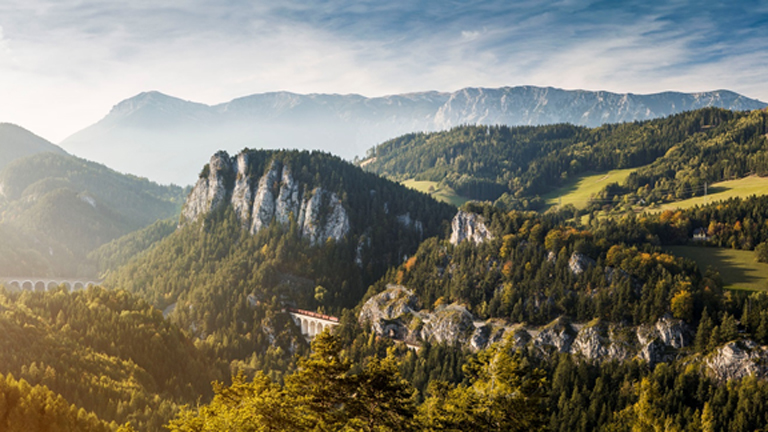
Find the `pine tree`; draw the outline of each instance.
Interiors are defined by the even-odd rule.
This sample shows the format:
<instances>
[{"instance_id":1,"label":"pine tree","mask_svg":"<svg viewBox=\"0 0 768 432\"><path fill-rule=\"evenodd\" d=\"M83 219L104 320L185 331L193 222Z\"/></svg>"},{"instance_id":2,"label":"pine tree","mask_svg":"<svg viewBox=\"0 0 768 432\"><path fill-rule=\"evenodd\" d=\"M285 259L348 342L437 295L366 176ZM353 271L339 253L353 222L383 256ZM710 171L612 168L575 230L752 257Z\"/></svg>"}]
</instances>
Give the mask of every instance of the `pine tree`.
<instances>
[{"instance_id":1,"label":"pine tree","mask_svg":"<svg viewBox=\"0 0 768 432\"><path fill-rule=\"evenodd\" d=\"M711 335L713 330L714 324L708 313L707 307L705 308L702 314L697 331L695 338L695 347L696 351L701 352L705 351L708 347Z\"/></svg>"}]
</instances>

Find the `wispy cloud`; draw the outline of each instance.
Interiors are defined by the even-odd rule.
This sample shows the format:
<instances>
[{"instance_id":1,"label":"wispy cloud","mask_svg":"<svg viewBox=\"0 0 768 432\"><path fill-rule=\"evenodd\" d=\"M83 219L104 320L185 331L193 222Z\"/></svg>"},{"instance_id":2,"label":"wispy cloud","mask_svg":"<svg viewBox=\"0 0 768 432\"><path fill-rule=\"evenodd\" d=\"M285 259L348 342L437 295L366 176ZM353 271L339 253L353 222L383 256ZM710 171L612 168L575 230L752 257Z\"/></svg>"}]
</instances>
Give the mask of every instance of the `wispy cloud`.
<instances>
[{"instance_id":1,"label":"wispy cloud","mask_svg":"<svg viewBox=\"0 0 768 432\"><path fill-rule=\"evenodd\" d=\"M667 90L694 91L727 88L768 101L768 87L763 76L768 64L768 6L764 0L751 0L730 4L694 0L613 2L578 0L515 1L491 0L477 2L433 0L418 2L401 0L244 2L233 0L201 0L158 2L147 0L7 0L0 4L0 89L6 102L0 106L0 121L15 121L55 141L99 119L115 102L151 88L200 102L215 103L256 92L275 91L358 93L369 95L425 90L454 90L467 86L540 85L644 93Z\"/></svg>"}]
</instances>

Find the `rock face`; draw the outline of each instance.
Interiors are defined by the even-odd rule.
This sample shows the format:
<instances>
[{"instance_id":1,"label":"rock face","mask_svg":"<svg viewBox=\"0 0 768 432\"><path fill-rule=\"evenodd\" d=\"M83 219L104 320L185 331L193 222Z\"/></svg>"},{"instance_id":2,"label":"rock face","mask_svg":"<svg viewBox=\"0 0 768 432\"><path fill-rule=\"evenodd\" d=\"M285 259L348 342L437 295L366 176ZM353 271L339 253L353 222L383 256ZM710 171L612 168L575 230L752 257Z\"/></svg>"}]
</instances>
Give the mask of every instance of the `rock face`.
<instances>
[{"instance_id":1,"label":"rock face","mask_svg":"<svg viewBox=\"0 0 768 432\"><path fill-rule=\"evenodd\" d=\"M543 352L548 352L553 349L557 352L565 353L570 352L572 345L576 335L576 332L570 324L561 319L557 319L538 332L532 342L534 347Z\"/></svg>"},{"instance_id":2,"label":"rock face","mask_svg":"<svg viewBox=\"0 0 768 432\"><path fill-rule=\"evenodd\" d=\"M439 343L452 343L457 342L463 345L468 342L475 332L474 318L470 312L464 306L456 304L452 304L437 308L434 312L421 314L424 325L420 333L421 339L427 341Z\"/></svg>"},{"instance_id":3,"label":"rock face","mask_svg":"<svg viewBox=\"0 0 768 432\"><path fill-rule=\"evenodd\" d=\"M369 299L363 306L359 315L359 321L362 323L369 323L373 331L378 334L404 340L408 338L408 329L403 318L409 318L416 313L418 306L418 299L411 290L399 285L389 285L385 291Z\"/></svg>"},{"instance_id":4,"label":"rock face","mask_svg":"<svg viewBox=\"0 0 768 432\"><path fill-rule=\"evenodd\" d=\"M595 260L585 255L578 252L574 252L571 256L569 260L569 268L572 273L576 275L583 273L587 268L592 266L596 264Z\"/></svg>"},{"instance_id":5,"label":"rock face","mask_svg":"<svg viewBox=\"0 0 768 432\"><path fill-rule=\"evenodd\" d=\"M361 324L370 326L373 331L380 335L413 343L427 341L439 343L448 343L457 342L463 345L475 338L483 339L482 335L477 335L474 319L471 313L463 306L456 304L442 306L433 312L418 309L418 299L411 290L399 285L388 285L386 290L369 299L363 306L359 315L359 320ZM487 334L484 339L489 339Z\"/></svg>"},{"instance_id":6,"label":"rock face","mask_svg":"<svg viewBox=\"0 0 768 432\"><path fill-rule=\"evenodd\" d=\"M510 339L517 350L527 347L543 356L548 356L554 353L569 353L590 361L622 361L638 357L652 365L669 360L675 352L691 343L691 331L683 321L665 317L648 326L632 327L596 320L586 324L571 324L567 319L559 318L543 327L528 327L521 324L508 323L498 319L483 321L477 320L464 306L457 304L439 306L433 311L419 310L419 300L413 291L399 285L388 285L386 290L372 297L364 304L359 316L359 322L381 336L389 337L413 344L419 344L428 341L432 343L457 343L475 351L483 349L499 341Z\"/></svg>"},{"instance_id":7,"label":"rock face","mask_svg":"<svg viewBox=\"0 0 768 432\"><path fill-rule=\"evenodd\" d=\"M456 245L467 239L477 244L493 238L493 236L486 226L483 217L477 214L465 212L460 210L453 219L451 224L452 230L450 241L452 244Z\"/></svg>"},{"instance_id":8,"label":"rock face","mask_svg":"<svg viewBox=\"0 0 768 432\"><path fill-rule=\"evenodd\" d=\"M718 349L706 360L706 365L714 376L716 378L720 380L738 379L750 375L754 375L758 377L766 377L768 374L768 347L762 347L750 340L729 342Z\"/></svg>"},{"instance_id":9,"label":"rock face","mask_svg":"<svg viewBox=\"0 0 768 432\"><path fill-rule=\"evenodd\" d=\"M350 230L349 217L339 197L334 193L319 187L309 190L295 180L289 167L277 161L273 161L264 174L251 172L247 152L240 153L234 160L225 152L218 152L211 159L207 169L202 174L188 198L182 210L181 225L194 221L205 214L227 204L231 204L242 226L253 234L267 226L274 220L282 224L288 223L293 216L302 235L310 240L311 244L319 244L330 238L338 240L344 237Z\"/></svg>"},{"instance_id":10,"label":"rock face","mask_svg":"<svg viewBox=\"0 0 768 432\"><path fill-rule=\"evenodd\" d=\"M229 156L226 152L218 152L211 157L207 172L204 171L189 196L182 210L182 220L190 221L194 220L199 216L218 208L226 202L230 189L227 184L227 180L233 172L232 163Z\"/></svg>"}]
</instances>

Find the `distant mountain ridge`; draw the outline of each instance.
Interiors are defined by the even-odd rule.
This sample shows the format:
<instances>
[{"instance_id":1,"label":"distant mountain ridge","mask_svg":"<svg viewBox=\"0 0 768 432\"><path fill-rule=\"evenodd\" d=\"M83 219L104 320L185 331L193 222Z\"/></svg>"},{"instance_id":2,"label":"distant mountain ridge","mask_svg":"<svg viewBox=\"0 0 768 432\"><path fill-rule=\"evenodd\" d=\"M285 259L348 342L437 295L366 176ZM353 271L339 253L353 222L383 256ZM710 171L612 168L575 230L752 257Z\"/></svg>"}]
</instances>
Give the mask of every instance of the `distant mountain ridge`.
<instances>
[{"instance_id":1,"label":"distant mountain ridge","mask_svg":"<svg viewBox=\"0 0 768 432\"><path fill-rule=\"evenodd\" d=\"M6 123L0 123L0 170L13 161L17 159L41 152L50 152L60 154L67 154L61 147L57 146L27 130L14 124Z\"/></svg>"},{"instance_id":2,"label":"distant mountain ridge","mask_svg":"<svg viewBox=\"0 0 768 432\"><path fill-rule=\"evenodd\" d=\"M63 140L62 146L82 157L104 163L118 170L148 177L156 181L190 184L196 180L195 169L213 152L220 149L236 152L244 147L316 149L327 151L348 159L359 156L375 144L410 132L443 130L466 124L534 125L568 123L593 127L601 124L651 119L711 106L740 111L766 108L766 103L725 90L696 93L667 92L647 95L620 94L603 91L565 90L548 87L519 86L492 89L482 88L467 88L451 93L430 91L369 98L360 95L316 94L304 95L286 92L254 94L217 105L208 105L187 101L157 92L145 92L117 104L103 120Z\"/></svg>"}]
</instances>

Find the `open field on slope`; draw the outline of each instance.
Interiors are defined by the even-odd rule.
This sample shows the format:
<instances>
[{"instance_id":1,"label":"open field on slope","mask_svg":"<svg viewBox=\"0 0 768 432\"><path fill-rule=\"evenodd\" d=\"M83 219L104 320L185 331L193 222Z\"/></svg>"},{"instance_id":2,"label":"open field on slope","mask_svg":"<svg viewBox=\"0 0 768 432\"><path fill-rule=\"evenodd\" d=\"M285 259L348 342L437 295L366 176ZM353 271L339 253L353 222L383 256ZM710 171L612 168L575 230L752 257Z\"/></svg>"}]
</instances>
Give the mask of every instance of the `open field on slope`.
<instances>
[{"instance_id":1,"label":"open field on slope","mask_svg":"<svg viewBox=\"0 0 768 432\"><path fill-rule=\"evenodd\" d=\"M702 272L709 266L719 271L721 275L726 288L735 289L758 290L768 291L768 264L755 262L755 255L753 251L748 251L710 247L688 246L671 246L666 248L675 255L691 259L696 262Z\"/></svg>"},{"instance_id":2,"label":"open field on slope","mask_svg":"<svg viewBox=\"0 0 768 432\"><path fill-rule=\"evenodd\" d=\"M666 210L684 209L696 206L724 200L735 197L745 198L754 195L764 195L768 194L768 177L749 176L744 178L720 182L711 184L708 188L708 195L696 197L680 201L664 204L655 208L649 208L645 211L652 212L658 212Z\"/></svg>"},{"instance_id":3,"label":"open field on slope","mask_svg":"<svg viewBox=\"0 0 768 432\"><path fill-rule=\"evenodd\" d=\"M601 190L607 185L614 182L620 184L628 177L631 172L635 171L640 168L629 168L631 169L612 170L607 172L593 173L586 173L576 178L567 185L553 191L542 196L548 208L559 204L564 206L569 204L573 204L577 208L581 209L586 207L591 196L592 196Z\"/></svg>"},{"instance_id":4,"label":"open field on slope","mask_svg":"<svg viewBox=\"0 0 768 432\"><path fill-rule=\"evenodd\" d=\"M402 182L403 185L407 187L430 195L437 200L451 204L457 207L461 206L468 201L468 199L460 196L451 188L446 186L440 187L437 182L431 181L417 181L413 179L409 179ZM434 188L430 191L430 187Z\"/></svg>"}]
</instances>

